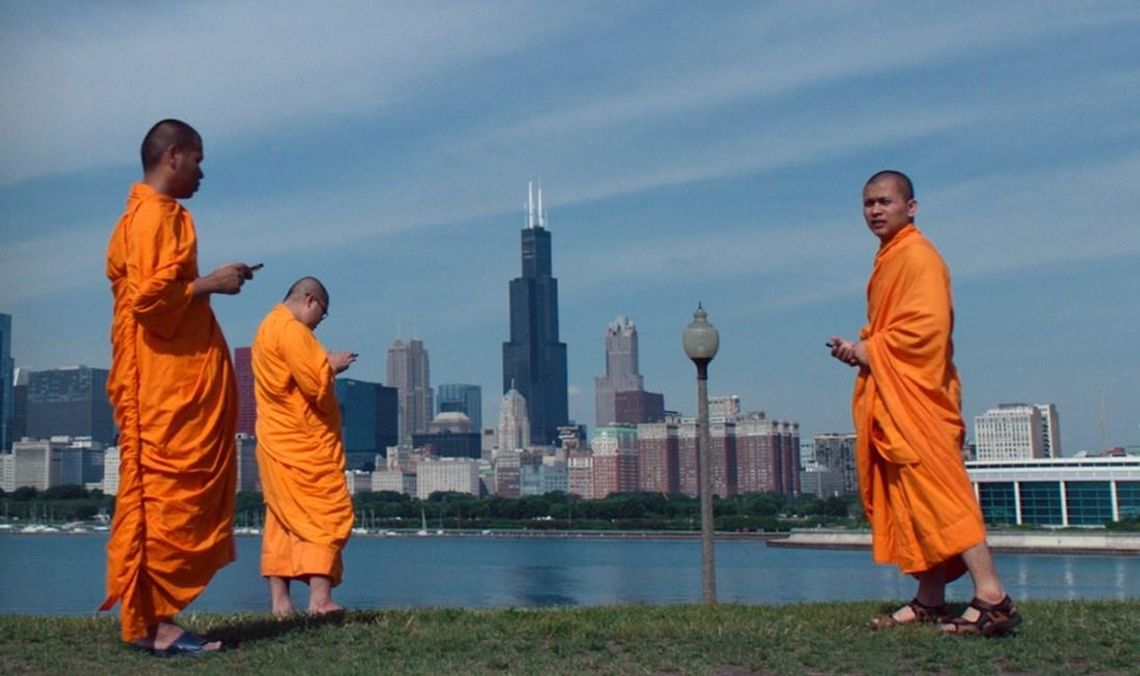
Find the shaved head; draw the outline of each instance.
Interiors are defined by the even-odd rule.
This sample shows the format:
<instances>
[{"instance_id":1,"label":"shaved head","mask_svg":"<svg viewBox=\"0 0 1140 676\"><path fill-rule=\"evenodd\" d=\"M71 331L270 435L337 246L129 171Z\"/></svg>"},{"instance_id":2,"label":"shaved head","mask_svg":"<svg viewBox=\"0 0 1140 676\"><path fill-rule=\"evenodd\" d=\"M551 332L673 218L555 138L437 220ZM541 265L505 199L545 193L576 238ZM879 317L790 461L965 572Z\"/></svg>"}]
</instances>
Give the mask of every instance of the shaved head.
<instances>
[{"instance_id":1,"label":"shaved head","mask_svg":"<svg viewBox=\"0 0 1140 676\"><path fill-rule=\"evenodd\" d=\"M164 153L172 146L185 149L195 148L200 150L202 146L202 140L198 132L186 123L175 119L166 119L157 123L148 131L141 145L141 156L144 172L149 171L159 163Z\"/></svg>"},{"instance_id":2,"label":"shaved head","mask_svg":"<svg viewBox=\"0 0 1140 676\"><path fill-rule=\"evenodd\" d=\"M884 170L878 172L869 178L865 183L865 187L881 180L893 180L900 189L905 199L908 200L914 199L914 189L913 184L910 178L902 172L894 170Z\"/></svg>"},{"instance_id":3,"label":"shaved head","mask_svg":"<svg viewBox=\"0 0 1140 676\"><path fill-rule=\"evenodd\" d=\"M291 286L285 296L284 301L300 299L307 295L315 296L327 305L329 298L327 290L321 282L315 277L307 276L299 279Z\"/></svg>"}]
</instances>

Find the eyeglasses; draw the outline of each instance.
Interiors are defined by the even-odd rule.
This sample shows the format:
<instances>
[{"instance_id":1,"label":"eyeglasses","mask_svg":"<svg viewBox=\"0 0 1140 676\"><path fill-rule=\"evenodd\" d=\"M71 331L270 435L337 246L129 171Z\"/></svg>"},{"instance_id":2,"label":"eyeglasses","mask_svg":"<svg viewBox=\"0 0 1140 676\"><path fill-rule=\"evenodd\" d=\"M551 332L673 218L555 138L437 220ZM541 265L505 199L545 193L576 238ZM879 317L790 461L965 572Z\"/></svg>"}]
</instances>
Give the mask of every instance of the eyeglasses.
<instances>
[{"instance_id":1,"label":"eyeglasses","mask_svg":"<svg viewBox=\"0 0 1140 676\"><path fill-rule=\"evenodd\" d=\"M322 309L322 314L320 318L322 320L326 319L329 314L327 305L314 295L312 294L306 294L319 305Z\"/></svg>"}]
</instances>

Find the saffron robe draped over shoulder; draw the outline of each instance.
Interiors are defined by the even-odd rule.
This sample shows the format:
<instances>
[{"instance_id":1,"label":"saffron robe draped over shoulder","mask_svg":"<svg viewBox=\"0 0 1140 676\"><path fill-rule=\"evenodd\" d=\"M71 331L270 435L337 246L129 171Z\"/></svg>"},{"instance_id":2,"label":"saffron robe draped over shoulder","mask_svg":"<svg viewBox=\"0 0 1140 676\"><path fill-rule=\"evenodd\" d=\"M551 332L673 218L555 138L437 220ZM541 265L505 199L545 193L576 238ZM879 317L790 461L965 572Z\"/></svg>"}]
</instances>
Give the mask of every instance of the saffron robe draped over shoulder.
<instances>
[{"instance_id":1,"label":"saffron robe draped over shoulder","mask_svg":"<svg viewBox=\"0 0 1140 676\"><path fill-rule=\"evenodd\" d=\"M345 477L345 456L341 433L341 419L335 391L335 373L322 346L309 328L298 321L284 305L279 304L264 318L251 348L257 408L257 458L266 510L261 563L261 575L289 578L316 575L329 577L333 586L340 584L343 569L341 553L350 535L355 516Z\"/></svg>"},{"instance_id":2,"label":"saffron robe draped over shoulder","mask_svg":"<svg viewBox=\"0 0 1140 676\"><path fill-rule=\"evenodd\" d=\"M872 551L875 562L897 564L903 572L917 574L946 563L947 580L957 579L966 569L960 553L986 540L984 521L962 458L964 431L960 399L960 382L952 360L953 311L949 271L935 248L911 223L879 248L868 284L868 324L861 330L869 364L856 378L853 402L853 416L857 435L856 464L862 501L872 529Z\"/></svg>"},{"instance_id":3,"label":"saffron robe draped over shoulder","mask_svg":"<svg viewBox=\"0 0 1140 676\"><path fill-rule=\"evenodd\" d=\"M191 215L173 198L160 194L141 182L132 186L124 212L109 241L106 265L114 300L111 334L112 362L107 388L119 431L120 465L114 517L108 547L107 596L99 610L120 606L122 639L129 642L145 637L149 625L171 619L201 593L216 571L236 558L232 529L236 487L235 438L237 393L228 348L206 296L193 296L193 281L198 278L196 235Z\"/></svg>"}]
</instances>

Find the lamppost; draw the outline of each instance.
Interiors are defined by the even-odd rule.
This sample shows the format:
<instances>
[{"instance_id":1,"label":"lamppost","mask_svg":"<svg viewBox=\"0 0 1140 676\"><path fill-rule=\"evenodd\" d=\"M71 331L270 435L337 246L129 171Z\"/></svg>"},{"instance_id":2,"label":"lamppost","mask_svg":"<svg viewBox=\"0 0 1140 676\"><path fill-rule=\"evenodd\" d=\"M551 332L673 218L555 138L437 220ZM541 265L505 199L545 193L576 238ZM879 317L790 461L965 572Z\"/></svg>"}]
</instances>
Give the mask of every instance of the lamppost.
<instances>
[{"instance_id":1,"label":"lamppost","mask_svg":"<svg viewBox=\"0 0 1140 676\"><path fill-rule=\"evenodd\" d=\"M717 353L719 345L719 332L707 319L707 313L699 303L693 314L694 320L683 330L683 345L685 353L695 363L697 370L698 400L698 478L701 518L702 592L703 603L716 604L716 592L713 535L714 526L713 517L711 469L710 457L711 437L709 427L709 418L707 384L708 365Z\"/></svg>"}]
</instances>

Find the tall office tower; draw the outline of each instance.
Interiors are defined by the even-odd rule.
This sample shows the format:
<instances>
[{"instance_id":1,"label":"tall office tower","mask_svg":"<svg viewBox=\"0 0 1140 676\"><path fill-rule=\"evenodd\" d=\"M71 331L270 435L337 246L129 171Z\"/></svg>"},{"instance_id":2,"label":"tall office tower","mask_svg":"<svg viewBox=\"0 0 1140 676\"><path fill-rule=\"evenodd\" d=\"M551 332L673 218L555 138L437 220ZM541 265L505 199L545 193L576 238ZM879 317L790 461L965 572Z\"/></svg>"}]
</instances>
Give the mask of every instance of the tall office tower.
<instances>
[{"instance_id":1,"label":"tall office tower","mask_svg":"<svg viewBox=\"0 0 1140 676\"><path fill-rule=\"evenodd\" d=\"M261 486L256 454L257 441L254 436L239 432L235 438L235 446L237 457L237 473L236 488L237 492L261 492Z\"/></svg>"},{"instance_id":2,"label":"tall office tower","mask_svg":"<svg viewBox=\"0 0 1140 676\"><path fill-rule=\"evenodd\" d=\"M439 385L436 389L436 397L438 409L437 413L454 412L464 413L470 420L474 431L482 431L481 387L477 385L448 383Z\"/></svg>"},{"instance_id":3,"label":"tall office tower","mask_svg":"<svg viewBox=\"0 0 1140 676\"><path fill-rule=\"evenodd\" d=\"M25 367L15 367L13 390L13 416L10 431L12 444L27 435L28 389L28 378L29 370Z\"/></svg>"},{"instance_id":4,"label":"tall office tower","mask_svg":"<svg viewBox=\"0 0 1140 676\"><path fill-rule=\"evenodd\" d=\"M6 452L10 450L12 442L19 437L13 436L14 414L14 361L11 355L11 316L0 312L0 452Z\"/></svg>"},{"instance_id":5,"label":"tall office tower","mask_svg":"<svg viewBox=\"0 0 1140 676\"><path fill-rule=\"evenodd\" d=\"M1027 404L1013 403L1003 403L981 415L975 417L975 439L977 446L977 461L1005 460L1021 460L1045 457L1042 428L1042 417L1036 407Z\"/></svg>"},{"instance_id":6,"label":"tall office tower","mask_svg":"<svg viewBox=\"0 0 1140 676\"><path fill-rule=\"evenodd\" d=\"M108 370L81 366L29 372L27 436L44 440L53 436L89 437L108 445L115 443L116 433L111 407L106 390Z\"/></svg>"},{"instance_id":7,"label":"tall office tower","mask_svg":"<svg viewBox=\"0 0 1140 676\"><path fill-rule=\"evenodd\" d=\"M678 428L675 422L645 423L637 426L637 439L639 454L639 490L646 492L654 492L666 495L679 492L678 455Z\"/></svg>"},{"instance_id":8,"label":"tall office tower","mask_svg":"<svg viewBox=\"0 0 1140 676\"><path fill-rule=\"evenodd\" d=\"M53 486L81 483L81 462L73 462L68 456L75 456L75 451L69 451L70 440L58 440L41 439L14 442L10 460L13 464L13 490L27 485L41 492Z\"/></svg>"},{"instance_id":9,"label":"tall office tower","mask_svg":"<svg viewBox=\"0 0 1140 676\"><path fill-rule=\"evenodd\" d=\"M593 489L595 497L602 498L614 493L639 491L638 446L637 427L623 425L597 427L591 443L593 454Z\"/></svg>"},{"instance_id":10,"label":"tall office tower","mask_svg":"<svg viewBox=\"0 0 1140 676\"><path fill-rule=\"evenodd\" d=\"M341 415L342 435L346 457L346 468L359 469L369 463L373 463L377 455L386 453L386 448L398 444L398 389L375 383L347 378L336 378L335 390Z\"/></svg>"},{"instance_id":11,"label":"tall office tower","mask_svg":"<svg viewBox=\"0 0 1140 676\"><path fill-rule=\"evenodd\" d=\"M853 494L857 492L857 481L855 467L855 447L856 435L852 433L829 433L816 435L812 442L812 452L815 462L820 468L831 472L842 479L838 487L840 494Z\"/></svg>"},{"instance_id":12,"label":"tall office tower","mask_svg":"<svg viewBox=\"0 0 1140 676\"><path fill-rule=\"evenodd\" d=\"M639 373L638 338L636 326L625 315L620 315L607 326L604 336L605 340L605 376L595 377L595 395L596 423L598 427L610 425L618 421L615 401L616 393L626 391L641 391L643 387L643 378Z\"/></svg>"},{"instance_id":13,"label":"tall office tower","mask_svg":"<svg viewBox=\"0 0 1140 676\"><path fill-rule=\"evenodd\" d=\"M1038 410L1042 425L1043 455L1048 458L1058 458L1062 457L1059 429L1059 419L1057 409L1053 403L1033 405Z\"/></svg>"},{"instance_id":14,"label":"tall office tower","mask_svg":"<svg viewBox=\"0 0 1140 676\"><path fill-rule=\"evenodd\" d=\"M256 435L256 403L254 389L254 378L252 369L251 346L235 348L233 362L238 395L238 416L236 433L251 436Z\"/></svg>"},{"instance_id":15,"label":"tall office tower","mask_svg":"<svg viewBox=\"0 0 1140 676\"><path fill-rule=\"evenodd\" d=\"M429 356L421 341L415 338L407 342L397 338L388 351L387 364L387 386L398 389L398 403L399 437L401 443L411 443L412 434L425 432L433 416L432 390L430 385Z\"/></svg>"},{"instance_id":16,"label":"tall office tower","mask_svg":"<svg viewBox=\"0 0 1140 676\"><path fill-rule=\"evenodd\" d=\"M526 227L521 231L521 253L522 275L510 281L510 341L503 343L503 390L516 389L527 401L530 424L530 443L536 445L552 445L558 437L557 428L568 423L567 361L566 344L559 341L557 281L552 275L551 236L546 227L546 214L543 208L541 186L538 192L537 208L533 196L533 191L528 183L528 194Z\"/></svg>"},{"instance_id":17,"label":"tall office tower","mask_svg":"<svg viewBox=\"0 0 1140 676\"><path fill-rule=\"evenodd\" d=\"M503 396L500 411L498 425L498 442L500 452L521 450L530 445L531 436L527 401L518 391L512 388Z\"/></svg>"}]
</instances>

